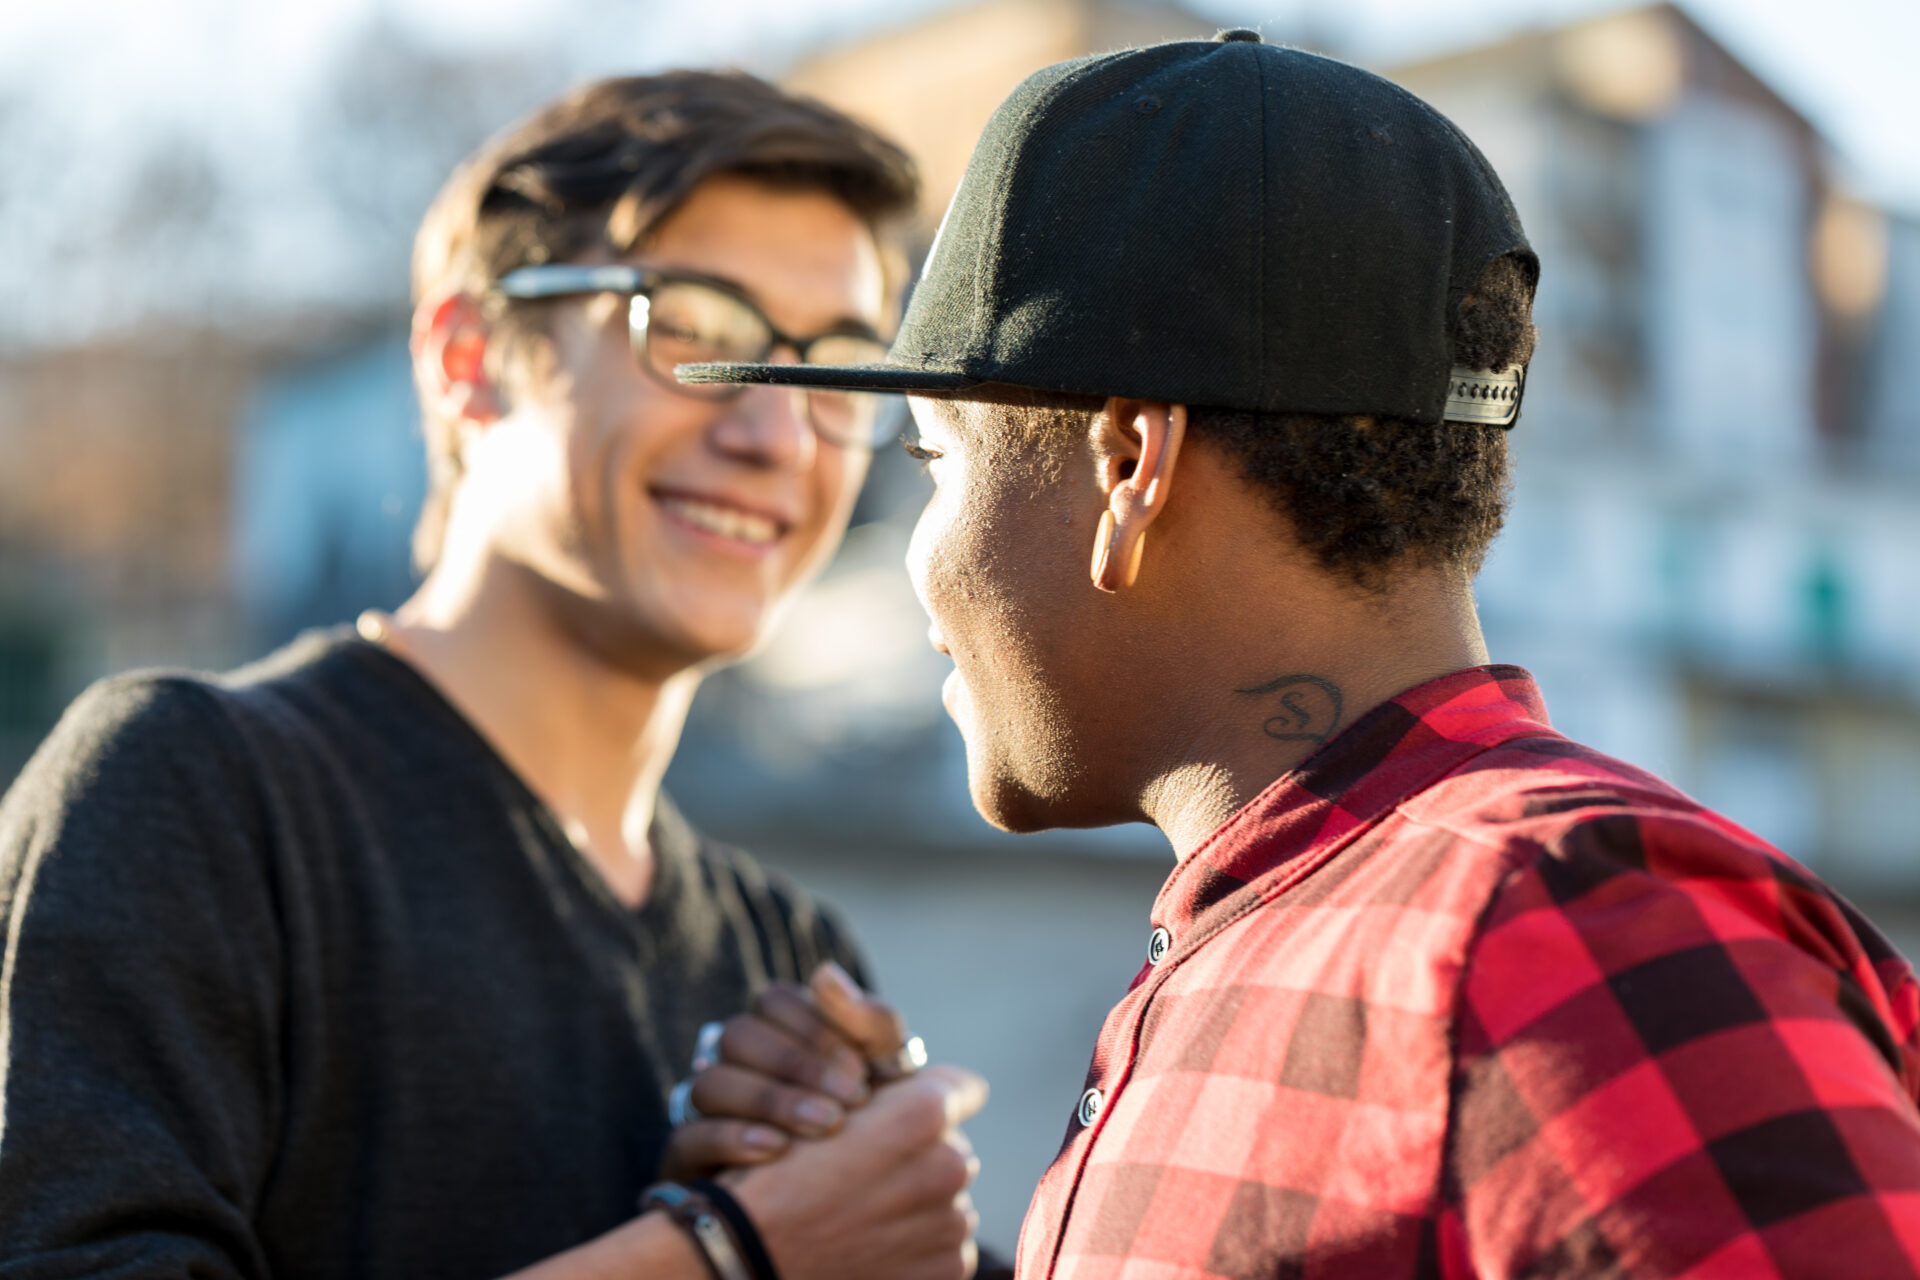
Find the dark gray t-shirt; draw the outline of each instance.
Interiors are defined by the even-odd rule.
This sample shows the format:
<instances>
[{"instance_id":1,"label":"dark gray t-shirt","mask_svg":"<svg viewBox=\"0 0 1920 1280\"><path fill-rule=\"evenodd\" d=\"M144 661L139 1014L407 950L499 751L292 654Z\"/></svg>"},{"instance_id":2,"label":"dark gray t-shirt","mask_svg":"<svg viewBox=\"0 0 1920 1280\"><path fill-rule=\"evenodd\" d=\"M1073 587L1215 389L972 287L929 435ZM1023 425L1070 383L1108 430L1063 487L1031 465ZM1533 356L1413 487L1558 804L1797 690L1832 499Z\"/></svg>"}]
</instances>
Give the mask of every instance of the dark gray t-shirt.
<instances>
[{"instance_id":1,"label":"dark gray t-shirt","mask_svg":"<svg viewBox=\"0 0 1920 1280\"><path fill-rule=\"evenodd\" d=\"M344 633L325 633L226 678L145 673L101 682L77 701L0 806L0 1051L0 1277L482 1277L509 1271L584 1241L628 1219L666 1144L663 1094L684 1072L699 1024L740 1010L764 982L800 979L829 957L860 973L848 933L821 907L741 854L701 839L663 798L652 835L659 865L650 900L637 911L619 904L537 799L467 723L405 663Z\"/></svg>"}]
</instances>

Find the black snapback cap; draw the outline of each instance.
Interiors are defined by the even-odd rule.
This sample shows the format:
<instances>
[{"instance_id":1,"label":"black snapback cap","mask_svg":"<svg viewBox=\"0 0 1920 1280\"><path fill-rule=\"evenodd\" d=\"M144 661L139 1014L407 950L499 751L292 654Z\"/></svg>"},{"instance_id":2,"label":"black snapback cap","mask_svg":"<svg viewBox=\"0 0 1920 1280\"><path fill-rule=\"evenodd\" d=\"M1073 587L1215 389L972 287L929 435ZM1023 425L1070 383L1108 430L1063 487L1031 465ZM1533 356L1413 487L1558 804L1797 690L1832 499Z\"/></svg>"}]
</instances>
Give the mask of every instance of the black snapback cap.
<instances>
[{"instance_id":1,"label":"black snapback cap","mask_svg":"<svg viewBox=\"0 0 1920 1280\"><path fill-rule=\"evenodd\" d=\"M1234 29L1208 41L1175 42L1078 59L1045 68L1020 84L989 120L943 221L899 332L884 362L870 365L688 364L677 370L683 383L768 383L865 391L959 393L982 383L1258 411L1377 415L1434 424L1445 419L1511 424L1518 411L1522 372L1461 370L1452 364L1452 323L1461 299L1495 258L1515 254L1533 276L1539 268L1508 195L1485 158L1451 122L1409 92L1374 74Z\"/></svg>"}]
</instances>

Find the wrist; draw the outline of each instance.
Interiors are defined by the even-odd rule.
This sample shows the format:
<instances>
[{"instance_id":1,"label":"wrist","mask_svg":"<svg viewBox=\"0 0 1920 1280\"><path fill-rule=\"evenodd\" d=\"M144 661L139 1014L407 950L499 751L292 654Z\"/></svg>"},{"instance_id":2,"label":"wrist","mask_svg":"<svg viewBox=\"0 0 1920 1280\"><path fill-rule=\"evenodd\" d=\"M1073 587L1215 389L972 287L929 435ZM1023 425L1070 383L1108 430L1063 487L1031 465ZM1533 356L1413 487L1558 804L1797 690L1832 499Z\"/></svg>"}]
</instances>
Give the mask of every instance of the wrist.
<instances>
[{"instance_id":1,"label":"wrist","mask_svg":"<svg viewBox=\"0 0 1920 1280\"><path fill-rule=\"evenodd\" d=\"M732 1170L721 1173L714 1180L722 1184L752 1221L769 1253L776 1257L791 1253L795 1242L790 1228L797 1219L811 1218L811 1214L790 1203L790 1190L778 1176L770 1176L770 1166L757 1169Z\"/></svg>"},{"instance_id":2,"label":"wrist","mask_svg":"<svg viewBox=\"0 0 1920 1280\"><path fill-rule=\"evenodd\" d=\"M651 1212L639 1216L593 1240L513 1274L508 1280L620 1280L627 1277L642 1276L655 1280L709 1280L709 1269L696 1244L663 1213Z\"/></svg>"},{"instance_id":3,"label":"wrist","mask_svg":"<svg viewBox=\"0 0 1920 1280\"><path fill-rule=\"evenodd\" d=\"M779 1273L751 1215L726 1187L715 1181L703 1180L689 1184L689 1189L706 1199L710 1207L724 1222L732 1238L731 1242L740 1255L752 1280L780 1280Z\"/></svg>"},{"instance_id":4,"label":"wrist","mask_svg":"<svg viewBox=\"0 0 1920 1280\"><path fill-rule=\"evenodd\" d=\"M647 1189L640 1201L642 1211L660 1211L691 1244L713 1280L780 1280L750 1217L725 1189L712 1182L698 1182L688 1185L665 1181Z\"/></svg>"}]
</instances>

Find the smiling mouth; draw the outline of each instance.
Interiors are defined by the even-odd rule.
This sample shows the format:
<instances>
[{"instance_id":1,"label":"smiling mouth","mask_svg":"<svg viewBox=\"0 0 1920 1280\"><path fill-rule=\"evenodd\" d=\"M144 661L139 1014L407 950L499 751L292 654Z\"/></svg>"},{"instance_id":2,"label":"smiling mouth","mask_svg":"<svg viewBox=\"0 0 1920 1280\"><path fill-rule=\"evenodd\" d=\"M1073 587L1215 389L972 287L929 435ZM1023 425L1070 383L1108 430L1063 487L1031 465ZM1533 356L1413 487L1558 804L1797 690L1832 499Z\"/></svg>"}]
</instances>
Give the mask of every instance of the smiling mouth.
<instances>
[{"instance_id":1,"label":"smiling mouth","mask_svg":"<svg viewBox=\"0 0 1920 1280\"><path fill-rule=\"evenodd\" d=\"M694 529L754 546L769 546L778 541L787 530L782 523L770 517L734 506L678 494L655 493L655 499L670 516Z\"/></svg>"}]
</instances>

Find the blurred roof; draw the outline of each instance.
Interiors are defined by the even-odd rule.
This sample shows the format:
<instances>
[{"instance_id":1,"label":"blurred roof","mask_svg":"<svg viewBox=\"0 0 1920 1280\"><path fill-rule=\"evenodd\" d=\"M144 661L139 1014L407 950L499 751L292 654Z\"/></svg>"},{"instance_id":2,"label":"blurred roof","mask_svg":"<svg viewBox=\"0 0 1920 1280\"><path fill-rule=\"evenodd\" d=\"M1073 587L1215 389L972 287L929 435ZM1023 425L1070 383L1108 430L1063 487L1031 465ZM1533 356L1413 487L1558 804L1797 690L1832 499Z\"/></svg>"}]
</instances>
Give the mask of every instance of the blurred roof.
<instances>
[{"instance_id":1,"label":"blurred roof","mask_svg":"<svg viewBox=\"0 0 1920 1280\"><path fill-rule=\"evenodd\" d=\"M1128 3L1123 0L976 0L805 58L783 78L789 87L818 97L884 130L904 144L922 162L925 185L920 230L929 237L959 181L974 144L995 107L1027 76L1050 64L1096 51L1180 39L1212 37L1222 23L1175 3Z\"/></svg>"},{"instance_id":2,"label":"blurred roof","mask_svg":"<svg viewBox=\"0 0 1920 1280\"><path fill-rule=\"evenodd\" d=\"M1665 2L1613 11L1563 25L1519 31L1504 39L1393 66L1392 78L1414 86L1437 77L1477 73L1509 79L1517 73L1563 89L1597 114L1632 120L1648 120L1668 109L1686 85L1695 85L1727 97L1751 103L1783 118L1804 141L1814 142L1819 134L1808 118L1680 6Z\"/></svg>"}]
</instances>

